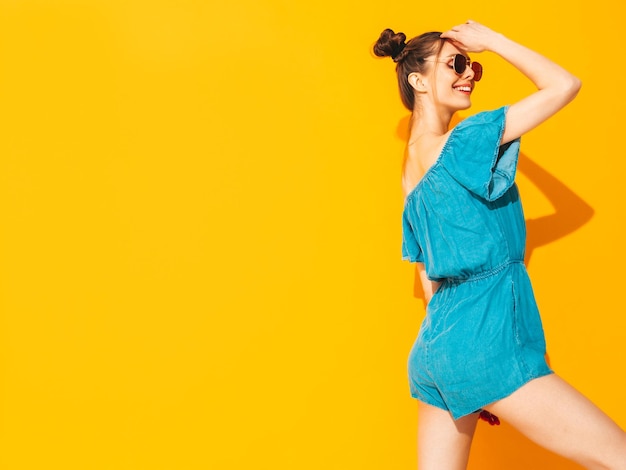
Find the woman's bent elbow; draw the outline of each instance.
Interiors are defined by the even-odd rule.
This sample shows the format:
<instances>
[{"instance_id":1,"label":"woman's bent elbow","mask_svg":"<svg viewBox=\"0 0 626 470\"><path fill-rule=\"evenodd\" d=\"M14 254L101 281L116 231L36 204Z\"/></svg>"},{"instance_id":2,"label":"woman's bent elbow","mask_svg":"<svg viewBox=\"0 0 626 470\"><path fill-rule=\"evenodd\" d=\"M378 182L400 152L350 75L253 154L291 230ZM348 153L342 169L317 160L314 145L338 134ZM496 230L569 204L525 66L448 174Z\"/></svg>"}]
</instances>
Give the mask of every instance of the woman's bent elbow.
<instances>
[{"instance_id":1,"label":"woman's bent elbow","mask_svg":"<svg viewBox=\"0 0 626 470\"><path fill-rule=\"evenodd\" d=\"M569 97L570 101L574 99L580 90L582 86L582 82L577 76L571 75L566 86L566 92Z\"/></svg>"}]
</instances>

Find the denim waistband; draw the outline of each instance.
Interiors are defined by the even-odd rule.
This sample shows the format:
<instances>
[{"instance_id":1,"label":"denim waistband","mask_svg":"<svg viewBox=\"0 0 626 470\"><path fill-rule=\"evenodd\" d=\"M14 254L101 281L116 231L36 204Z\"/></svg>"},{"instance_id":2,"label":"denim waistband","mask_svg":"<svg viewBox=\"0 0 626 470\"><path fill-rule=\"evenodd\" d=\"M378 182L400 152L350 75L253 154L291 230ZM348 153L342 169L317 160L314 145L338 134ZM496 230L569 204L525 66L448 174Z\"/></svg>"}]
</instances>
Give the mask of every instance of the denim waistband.
<instances>
[{"instance_id":1,"label":"denim waistband","mask_svg":"<svg viewBox=\"0 0 626 470\"><path fill-rule=\"evenodd\" d=\"M524 265L524 259L513 259L507 261L488 270L473 274L469 276L461 278L445 278L440 281L444 283L455 284L460 284L470 282L477 281L493 276L501 272L510 266L518 264Z\"/></svg>"}]
</instances>

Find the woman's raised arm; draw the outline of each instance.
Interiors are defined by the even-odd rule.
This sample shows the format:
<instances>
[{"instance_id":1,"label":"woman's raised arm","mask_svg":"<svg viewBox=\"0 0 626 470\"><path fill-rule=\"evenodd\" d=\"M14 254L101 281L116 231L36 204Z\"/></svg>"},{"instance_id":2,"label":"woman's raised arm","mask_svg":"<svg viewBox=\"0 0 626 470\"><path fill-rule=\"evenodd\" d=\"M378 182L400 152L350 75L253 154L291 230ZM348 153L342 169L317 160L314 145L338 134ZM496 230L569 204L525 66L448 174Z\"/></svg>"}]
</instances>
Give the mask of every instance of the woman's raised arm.
<instances>
[{"instance_id":1,"label":"woman's raised arm","mask_svg":"<svg viewBox=\"0 0 626 470\"><path fill-rule=\"evenodd\" d=\"M483 25L470 20L466 23L452 28L440 36L450 40L459 48L468 52L477 52L490 51L497 54L510 63L529 79L537 86L537 91L515 103L511 105L507 113L505 131L503 136L502 143L508 142L517 138L542 123L569 103L577 94L581 86L580 80L562 67L536 52L509 39L503 35L492 30Z\"/></svg>"}]
</instances>

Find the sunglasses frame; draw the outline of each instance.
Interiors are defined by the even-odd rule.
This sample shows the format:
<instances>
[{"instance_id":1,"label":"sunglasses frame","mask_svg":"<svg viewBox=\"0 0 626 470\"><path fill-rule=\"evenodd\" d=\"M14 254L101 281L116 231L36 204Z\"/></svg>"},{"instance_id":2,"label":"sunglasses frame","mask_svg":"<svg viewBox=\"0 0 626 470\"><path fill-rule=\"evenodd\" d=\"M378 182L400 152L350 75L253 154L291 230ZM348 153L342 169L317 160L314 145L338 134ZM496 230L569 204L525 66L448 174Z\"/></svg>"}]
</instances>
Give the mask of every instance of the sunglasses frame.
<instances>
[{"instance_id":1,"label":"sunglasses frame","mask_svg":"<svg viewBox=\"0 0 626 470\"><path fill-rule=\"evenodd\" d=\"M478 82L482 77L483 72L483 68L481 64L477 62L472 62L471 59L461 54L454 54L453 65L454 70L458 75L462 75L465 71L468 66L471 68L474 73L474 81Z\"/></svg>"},{"instance_id":2,"label":"sunglasses frame","mask_svg":"<svg viewBox=\"0 0 626 470\"><path fill-rule=\"evenodd\" d=\"M480 63L471 61L471 59L461 54L454 54L452 67L454 71L457 75L462 75L465 71L468 66L473 70L474 76L473 80L477 82L481 80L483 73L483 68ZM424 61L431 62L444 63L448 64L448 61L439 61L423 59Z\"/></svg>"}]
</instances>

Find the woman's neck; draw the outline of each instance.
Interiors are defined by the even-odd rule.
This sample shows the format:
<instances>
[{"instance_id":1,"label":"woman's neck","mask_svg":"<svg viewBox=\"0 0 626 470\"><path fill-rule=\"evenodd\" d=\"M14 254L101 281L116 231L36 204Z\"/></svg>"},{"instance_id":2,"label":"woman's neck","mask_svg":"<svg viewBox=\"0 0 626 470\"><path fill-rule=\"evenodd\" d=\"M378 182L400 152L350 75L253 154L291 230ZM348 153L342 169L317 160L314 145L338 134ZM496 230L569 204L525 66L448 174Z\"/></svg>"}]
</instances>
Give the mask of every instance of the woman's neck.
<instances>
[{"instance_id":1,"label":"woman's neck","mask_svg":"<svg viewBox=\"0 0 626 470\"><path fill-rule=\"evenodd\" d=\"M425 135L441 136L448 132L452 116L453 113L443 113L439 110L435 110L431 107L422 107L421 109L413 111L410 130L411 140L417 139Z\"/></svg>"}]
</instances>

